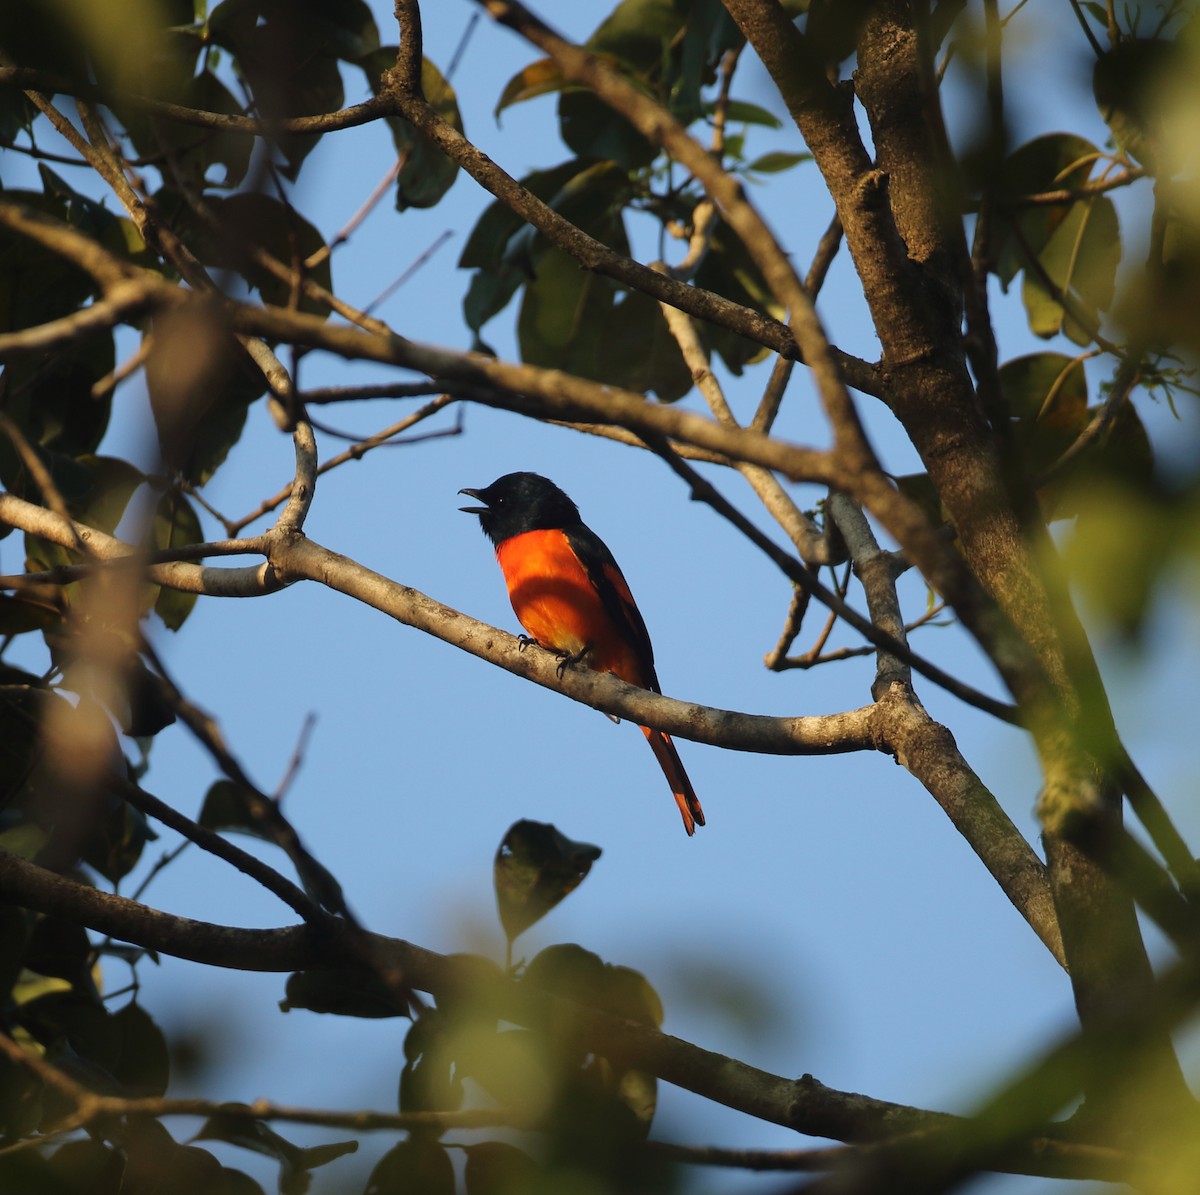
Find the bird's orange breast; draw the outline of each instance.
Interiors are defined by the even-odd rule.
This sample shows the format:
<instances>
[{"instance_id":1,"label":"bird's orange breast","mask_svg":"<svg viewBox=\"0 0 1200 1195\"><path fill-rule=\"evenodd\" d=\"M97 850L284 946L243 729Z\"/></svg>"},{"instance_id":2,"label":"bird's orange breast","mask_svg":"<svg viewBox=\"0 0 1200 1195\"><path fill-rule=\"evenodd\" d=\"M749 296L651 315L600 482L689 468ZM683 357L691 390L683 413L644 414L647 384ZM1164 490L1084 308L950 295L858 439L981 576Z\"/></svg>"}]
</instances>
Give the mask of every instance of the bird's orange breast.
<instances>
[{"instance_id":1,"label":"bird's orange breast","mask_svg":"<svg viewBox=\"0 0 1200 1195\"><path fill-rule=\"evenodd\" d=\"M527 632L542 646L574 655L588 648L584 663L596 671L610 671L630 683L644 685L637 657L626 635L612 617L562 530L538 530L517 535L501 543L496 552L515 614Z\"/></svg>"}]
</instances>

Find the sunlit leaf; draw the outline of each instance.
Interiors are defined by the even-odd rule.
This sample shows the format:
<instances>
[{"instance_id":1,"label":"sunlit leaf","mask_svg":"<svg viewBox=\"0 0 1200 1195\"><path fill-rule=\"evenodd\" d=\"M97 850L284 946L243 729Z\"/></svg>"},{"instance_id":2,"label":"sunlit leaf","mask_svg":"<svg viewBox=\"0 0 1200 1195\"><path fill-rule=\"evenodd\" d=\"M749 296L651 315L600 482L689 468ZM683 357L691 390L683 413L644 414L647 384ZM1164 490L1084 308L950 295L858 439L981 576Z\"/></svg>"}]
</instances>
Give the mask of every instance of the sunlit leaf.
<instances>
[{"instance_id":1,"label":"sunlit leaf","mask_svg":"<svg viewBox=\"0 0 1200 1195\"><path fill-rule=\"evenodd\" d=\"M805 152L794 152L774 151L765 154L748 163L745 169L751 172L764 173L780 173L801 164L812 160L812 154Z\"/></svg>"},{"instance_id":2,"label":"sunlit leaf","mask_svg":"<svg viewBox=\"0 0 1200 1195\"><path fill-rule=\"evenodd\" d=\"M553 58L545 58L534 62L525 67L510 79L503 89L493 113L497 117L506 107L561 89L565 81L558 63Z\"/></svg>"}]
</instances>

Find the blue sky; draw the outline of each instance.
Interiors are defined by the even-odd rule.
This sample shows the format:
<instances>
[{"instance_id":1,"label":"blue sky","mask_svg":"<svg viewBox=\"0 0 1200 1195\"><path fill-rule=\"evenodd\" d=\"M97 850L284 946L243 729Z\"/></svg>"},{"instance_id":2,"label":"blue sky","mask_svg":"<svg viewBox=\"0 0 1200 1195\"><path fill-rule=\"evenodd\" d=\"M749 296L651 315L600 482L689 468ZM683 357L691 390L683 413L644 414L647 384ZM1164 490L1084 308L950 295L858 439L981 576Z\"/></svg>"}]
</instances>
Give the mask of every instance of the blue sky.
<instances>
[{"instance_id":1,"label":"blue sky","mask_svg":"<svg viewBox=\"0 0 1200 1195\"><path fill-rule=\"evenodd\" d=\"M504 954L491 889L491 858L506 827L522 816L549 822L605 851L581 889L518 942L517 955L569 940L644 972L665 998L667 1031L770 1070L909 1104L960 1111L1074 1020L1067 980L927 794L885 756L779 759L679 744L710 824L689 841L641 734L310 584L265 599L200 602L182 634L156 638L185 692L219 718L236 753L263 788L274 789L310 712L317 725L285 809L310 848L341 880L351 904L368 927L438 950ZM619 559L649 627L666 693L730 709L783 714L836 712L868 702L873 660L775 675L761 665L779 633L791 590L781 575L649 455L482 408L466 409L461 436L378 451L321 479L306 530L316 541L502 629L518 630L489 547L455 493L514 469L534 469L560 482ZM361 1022L275 1012L284 977L211 971L168 960L141 969L144 1003L169 1030L218 1024L215 1065L188 1089L207 1096L315 1106L393 1109L405 1022ZM448 229L452 238L376 312L405 337L467 349L460 305L468 277L452 265L488 196L463 175L437 209L399 214L385 201L333 259L335 291L362 307ZM1143 655L1100 642L1114 703L1132 752L1193 842L1200 838L1181 719L1198 643L1184 578L1154 618ZM537 54L483 18L454 78L469 137L515 176L566 157L554 134L552 98L490 114L504 82ZM921 681L918 693L1021 828L1036 842L1037 770L1026 739ZM390 164L391 142L383 126L326 137L304 167L295 203L328 237L345 223ZM237 925L285 925L288 912L249 881L193 848L153 883L146 901L177 914ZM1070 127L1102 143L1106 134L1074 69L1054 69L1059 37L1028 40L1022 86L1009 86L1021 138ZM291 448L258 405L240 445L205 494L227 516L248 511L290 479ZM794 1148L796 1136L663 1086L655 1136L683 1142ZM750 191L798 262L809 261L832 209L810 165ZM147 787L194 815L216 770L178 726L156 739ZM820 303L831 336L841 348L874 360L878 350L844 254ZM921 631L918 650L995 693L992 671L955 628ZM144 455L151 440L144 389L138 379L119 390L110 450ZM426 5L426 53L444 69L476 6L447 0ZM785 404L780 434L819 446L827 440L813 391L797 368ZM860 400L873 440L894 473L917 467L891 416L866 396ZM303 385L359 383L399 373L310 355L301 367ZM326 408L323 420L367 435L401 416L411 402ZM996 295L1002 359L1035 349L1016 297ZM1197 414L1140 404L1155 436L1195 444ZM591 1L544 9L568 33L585 37L608 9ZM314 1192L330 1192L392 1139L380 1134L353 1157L317 1173ZM735 413L753 411L769 365L728 383ZM695 1190L770 1189L777 1179L695 1175ZM802 149L797 133L753 131L761 151ZM487 328L488 343L512 358L511 310ZM755 509L746 486L717 472L709 475L746 510ZM768 103L767 85L748 69L735 95ZM902 588L910 618L924 609L924 587L909 577ZM20 185L28 164L10 153L2 159L6 187ZM1048 1190L1049 1182L1001 1178L988 1190ZM946 96L952 130L970 123L953 86ZM390 7L375 4L383 41L395 40ZM823 619L814 609L797 646L808 646ZM2 545L8 571L18 566L15 536ZM1131 227L1141 201L1125 197L1122 218ZM263 1174L249 1155L230 1153L230 1163ZM823 497L812 487L796 490L803 507ZM362 98L348 73L347 103ZM323 457L343 446L323 439Z\"/></svg>"}]
</instances>

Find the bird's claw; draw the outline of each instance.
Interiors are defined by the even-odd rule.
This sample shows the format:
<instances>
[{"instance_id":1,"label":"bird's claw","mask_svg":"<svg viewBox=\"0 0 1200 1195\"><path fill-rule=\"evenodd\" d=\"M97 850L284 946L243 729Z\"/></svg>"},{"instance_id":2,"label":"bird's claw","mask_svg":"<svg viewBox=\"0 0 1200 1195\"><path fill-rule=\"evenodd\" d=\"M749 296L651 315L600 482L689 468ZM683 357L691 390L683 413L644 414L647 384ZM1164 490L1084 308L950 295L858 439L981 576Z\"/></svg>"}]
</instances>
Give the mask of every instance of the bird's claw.
<instances>
[{"instance_id":1,"label":"bird's claw","mask_svg":"<svg viewBox=\"0 0 1200 1195\"><path fill-rule=\"evenodd\" d=\"M519 652L524 652L527 647L536 643L536 640L527 634L521 634L517 636L518 642L518 648Z\"/></svg>"},{"instance_id":2,"label":"bird's claw","mask_svg":"<svg viewBox=\"0 0 1200 1195\"><path fill-rule=\"evenodd\" d=\"M556 668L556 677L561 680L567 668L581 662L591 649L589 644L576 653L572 654L564 651L558 653L560 657L559 662Z\"/></svg>"}]
</instances>

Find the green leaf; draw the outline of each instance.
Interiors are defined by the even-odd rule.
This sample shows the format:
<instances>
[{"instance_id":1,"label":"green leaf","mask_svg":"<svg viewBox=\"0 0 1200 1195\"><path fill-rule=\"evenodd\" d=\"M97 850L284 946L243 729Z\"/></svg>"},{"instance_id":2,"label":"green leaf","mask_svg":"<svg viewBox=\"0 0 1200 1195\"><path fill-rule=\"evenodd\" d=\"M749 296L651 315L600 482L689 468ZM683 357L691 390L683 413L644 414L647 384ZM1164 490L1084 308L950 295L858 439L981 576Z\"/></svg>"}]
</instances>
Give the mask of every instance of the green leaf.
<instances>
[{"instance_id":1,"label":"green leaf","mask_svg":"<svg viewBox=\"0 0 1200 1195\"><path fill-rule=\"evenodd\" d=\"M412 1137L396 1145L383 1156L371 1172L364 1195L455 1195L455 1182L453 1168L446 1150L435 1142L423 1135Z\"/></svg>"},{"instance_id":2,"label":"green leaf","mask_svg":"<svg viewBox=\"0 0 1200 1195\"><path fill-rule=\"evenodd\" d=\"M527 966L522 982L579 1003L598 1008L617 1016L653 1027L659 1027L663 1019L663 1009L659 996L643 975L633 969L604 963L599 956L574 944L560 944L543 949Z\"/></svg>"},{"instance_id":3,"label":"green leaf","mask_svg":"<svg viewBox=\"0 0 1200 1195\"><path fill-rule=\"evenodd\" d=\"M1053 234L1066 217L1068 208L1058 205L1021 206L1017 201L1026 196L1061 189L1075 189L1087 182L1101 151L1089 141L1073 134L1055 133L1041 136L1019 147L1001 165L996 176L998 206L993 232L993 250L996 272L1005 288L1026 265L1030 254L1038 258Z\"/></svg>"},{"instance_id":4,"label":"green leaf","mask_svg":"<svg viewBox=\"0 0 1200 1195\"><path fill-rule=\"evenodd\" d=\"M164 549L203 541L203 534L199 519L193 507L182 494L173 491L164 494L157 504L153 528L153 540L156 548ZM167 628L174 631L179 629L192 611L197 599L197 594L164 588L160 592L153 608Z\"/></svg>"},{"instance_id":5,"label":"green leaf","mask_svg":"<svg viewBox=\"0 0 1200 1195\"><path fill-rule=\"evenodd\" d=\"M274 1159L280 1162L280 1195L304 1195L311 1182L310 1171L346 1155L357 1151L358 1143L352 1140L305 1148L297 1146L273 1130L263 1121L240 1116L217 1115L206 1121L196 1136L195 1140L219 1140Z\"/></svg>"},{"instance_id":6,"label":"green leaf","mask_svg":"<svg viewBox=\"0 0 1200 1195\"><path fill-rule=\"evenodd\" d=\"M1078 514L1071 534L1064 546L1063 557L1072 583L1079 588L1086 605L1099 614L1113 629L1130 639L1136 639L1144 629L1178 533L1177 522L1154 496L1122 484L1089 485L1076 495Z\"/></svg>"},{"instance_id":7,"label":"green leaf","mask_svg":"<svg viewBox=\"0 0 1200 1195\"><path fill-rule=\"evenodd\" d=\"M230 51L253 93L256 107L265 119L319 114L336 110L343 105L344 94L338 59L358 60L378 47L377 33L367 5L359 0L224 0L212 12L207 26L214 43ZM293 180L320 136L312 134L286 134L275 141L285 160L282 172Z\"/></svg>"},{"instance_id":8,"label":"green leaf","mask_svg":"<svg viewBox=\"0 0 1200 1195\"><path fill-rule=\"evenodd\" d=\"M130 1002L113 1015L113 1023L121 1038L121 1059L117 1076L130 1096L136 1098L158 1098L166 1093L170 1072L169 1052L164 1035L147 1012L138 1004Z\"/></svg>"},{"instance_id":9,"label":"green leaf","mask_svg":"<svg viewBox=\"0 0 1200 1195\"><path fill-rule=\"evenodd\" d=\"M662 402L674 402L689 392L695 382L658 303L640 292L627 291L617 300L606 327L610 342L621 346L621 354L613 356L606 380L611 384L645 393L653 391Z\"/></svg>"},{"instance_id":10,"label":"green leaf","mask_svg":"<svg viewBox=\"0 0 1200 1195\"><path fill-rule=\"evenodd\" d=\"M400 118L388 117L387 121L397 154L403 163L397 178L395 206L398 211L436 206L457 179L458 167L433 141ZM426 58L422 62L422 89L426 99L438 114L459 132L464 131L455 91L433 62ZM359 64L366 74L373 93L378 94L382 73L395 65L396 47L389 45L362 59Z\"/></svg>"},{"instance_id":11,"label":"green leaf","mask_svg":"<svg viewBox=\"0 0 1200 1195\"><path fill-rule=\"evenodd\" d=\"M745 167L746 171L761 173L779 173L790 169L800 164L813 160L811 154L806 152L795 152L773 151L756 158Z\"/></svg>"},{"instance_id":12,"label":"green leaf","mask_svg":"<svg viewBox=\"0 0 1200 1195\"><path fill-rule=\"evenodd\" d=\"M52 353L23 355L8 363L2 385L6 408L33 444L68 457L91 453L98 447L107 429L111 412L111 396L96 400L92 396L92 387L114 369L115 351L112 334L104 333Z\"/></svg>"},{"instance_id":13,"label":"green leaf","mask_svg":"<svg viewBox=\"0 0 1200 1195\"><path fill-rule=\"evenodd\" d=\"M784 126L782 120L762 106L746 101L731 99L726 104L726 123L756 125L778 130ZM704 112L710 116L716 111L716 103L711 101L704 104Z\"/></svg>"},{"instance_id":14,"label":"green leaf","mask_svg":"<svg viewBox=\"0 0 1200 1195\"><path fill-rule=\"evenodd\" d=\"M539 1171L538 1165L529 1154L507 1143L496 1141L466 1146L463 1151L466 1157L464 1176L466 1195L514 1195L533 1190Z\"/></svg>"},{"instance_id":15,"label":"green leaf","mask_svg":"<svg viewBox=\"0 0 1200 1195\"><path fill-rule=\"evenodd\" d=\"M114 800L101 812L93 815L81 846L81 858L105 878L114 883L130 873L139 861L146 844L157 839L158 835L151 827L144 814L122 801Z\"/></svg>"},{"instance_id":16,"label":"green leaf","mask_svg":"<svg viewBox=\"0 0 1200 1195\"><path fill-rule=\"evenodd\" d=\"M50 1159L48 1167L62 1188L39 1187L31 1189L46 1192L50 1195L57 1189L63 1193L87 1191L87 1195L120 1195L126 1162L121 1153L96 1139L70 1141L58 1148Z\"/></svg>"},{"instance_id":17,"label":"green leaf","mask_svg":"<svg viewBox=\"0 0 1200 1195\"><path fill-rule=\"evenodd\" d=\"M1165 163L1162 158L1171 145L1164 128L1164 96L1183 81L1179 76L1189 69L1178 44L1163 38L1124 38L1097 56L1093 70L1093 92L1101 115L1110 129L1117 146L1147 168L1151 174L1174 173L1175 165L1169 152Z\"/></svg>"},{"instance_id":18,"label":"green leaf","mask_svg":"<svg viewBox=\"0 0 1200 1195\"><path fill-rule=\"evenodd\" d=\"M502 840L494 861L494 884L501 923L510 942L543 917L582 882L601 853L600 848L570 840L550 824L521 820L511 826Z\"/></svg>"},{"instance_id":19,"label":"green leaf","mask_svg":"<svg viewBox=\"0 0 1200 1195\"><path fill-rule=\"evenodd\" d=\"M243 246L258 246L288 269L299 269L305 260L326 247L324 239L318 230L292 207L271 196L255 192L243 192L227 197L207 196L207 201L222 230L221 238L210 236L204 258L207 264L239 270L259 292L265 304L287 308L292 298L291 283L247 261ZM305 273L326 290L332 289L330 257L326 256L320 264ZM296 302L300 311L323 316L329 313L325 304L299 292Z\"/></svg>"},{"instance_id":20,"label":"green leaf","mask_svg":"<svg viewBox=\"0 0 1200 1195\"><path fill-rule=\"evenodd\" d=\"M1010 360L1000 367L999 376L1002 391L1011 417L1022 422L1040 421L1045 424L1079 430L1086 416L1087 400L1087 382L1082 360L1057 353L1041 352Z\"/></svg>"},{"instance_id":21,"label":"green leaf","mask_svg":"<svg viewBox=\"0 0 1200 1195\"><path fill-rule=\"evenodd\" d=\"M497 118L504 109L518 103L562 89L566 82L556 61L551 58L544 58L529 64L510 79L503 89L493 113Z\"/></svg>"},{"instance_id":22,"label":"green leaf","mask_svg":"<svg viewBox=\"0 0 1200 1195\"><path fill-rule=\"evenodd\" d=\"M254 813L243 788L229 779L220 779L212 784L206 794L198 820L200 825L215 831L235 831L269 842L275 843L275 838Z\"/></svg>"},{"instance_id":23,"label":"green leaf","mask_svg":"<svg viewBox=\"0 0 1200 1195\"><path fill-rule=\"evenodd\" d=\"M438 1010L428 1010L412 1023L404 1044L405 1064L401 1074L399 1088L399 1108L402 1112L425 1111L452 1111L461 1107L464 1095L462 1080L455 1063L452 1037L446 1030L447 1018Z\"/></svg>"},{"instance_id":24,"label":"green leaf","mask_svg":"<svg viewBox=\"0 0 1200 1195\"><path fill-rule=\"evenodd\" d=\"M121 1145L126 1161L122 1192L169 1192L173 1195L226 1195L223 1186L224 1169L210 1153L201 1149L176 1143L167 1131L159 1122L147 1118L127 1121L121 1128Z\"/></svg>"},{"instance_id":25,"label":"green leaf","mask_svg":"<svg viewBox=\"0 0 1200 1195\"><path fill-rule=\"evenodd\" d=\"M613 162L625 171L634 172L648 165L657 157L658 149L620 115L588 90L570 90L562 93L559 98L558 116L562 141L578 156Z\"/></svg>"},{"instance_id":26,"label":"green leaf","mask_svg":"<svg viewBox=\"0 0 1200 1195\"><path fill-rule=\"evenodd\" d=\"M76 513L82 522L110 534L114 534L134 494L147 479L140 469L120 458L108 456L85 456L82 461L89 471L92 483L89 491L76 508Z\"/></svg>"},{"instance_id":27,"label":"green leaf","mask_svg":"<svg viewBox=\"0 0 1200 1195\"><path fill-rule=\"evenodd\" d=\"M1113 300L1116 272L1121 260L1121 244L1115 206L1105 197L1097 197L1072 205L1064 219L1056 227L1038 254L1038 259L1051 286L1039 274L1026 267L1022 294L1031 328L1038 336L1049 337L1062 331L1078 344L1087 345L1093 338L1097 311L1107 308ZM1063 299L1066 294L1072 296L1075 307L1086 313L1084 324L1068 315Z\"/></svg>"},{"instance_id":28,"label":"green leaf","mask_svg":"<svg viewBox=\"0 0 1200 1195\"><path fill-rule=\"evenodd\" d=\"M265 390L265 377L211 310L195 304L187 310L162 313L153 319L151 348L146 364L146 381L160 449L165 463L196 486L203 485L212 477L242 433L249 404Z\"/></svg>"},{"instance_id":29,"label":"green leaf","mask_svg":"<svg viewBox=\"0 0 1200 1195\"><path fill-rule=\"evenodd\" d=\"M357 968L336 968L327 970L296 972L289 976L286 987L286 999L279 1004L283 1012L302 1009L318 1013L374 1019L409 1015L409 1005L405 996L383 981L376 973Z\"/></svg>"},{"instance_id":30,"label":"green leaf","mask_svg":"<svg viewBox=\"0 0 1200 1195\"><path fill-rule=\"evenodd\" d=\"M713 233L710 250L695 276L696 285L722 295L732 301L778 319L783 319L784 311L774 297L766 281L739 239L726 225L719 223ZM739 376L746 365L762 359L768 354L764 347L733 332L713 326L702 327L702 336L735 376Z\"/></svg>"}]
</instances>

